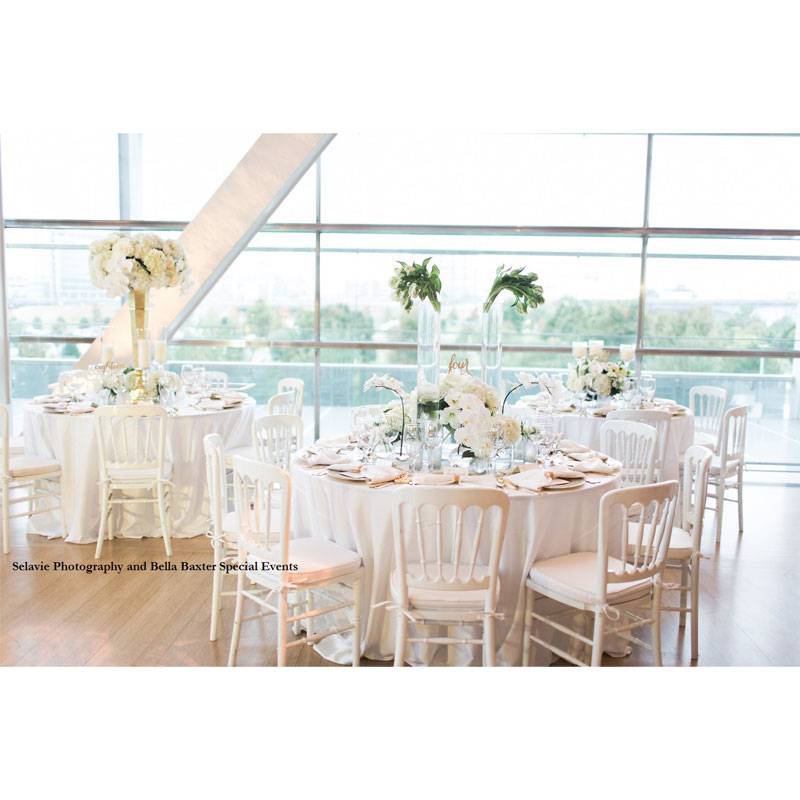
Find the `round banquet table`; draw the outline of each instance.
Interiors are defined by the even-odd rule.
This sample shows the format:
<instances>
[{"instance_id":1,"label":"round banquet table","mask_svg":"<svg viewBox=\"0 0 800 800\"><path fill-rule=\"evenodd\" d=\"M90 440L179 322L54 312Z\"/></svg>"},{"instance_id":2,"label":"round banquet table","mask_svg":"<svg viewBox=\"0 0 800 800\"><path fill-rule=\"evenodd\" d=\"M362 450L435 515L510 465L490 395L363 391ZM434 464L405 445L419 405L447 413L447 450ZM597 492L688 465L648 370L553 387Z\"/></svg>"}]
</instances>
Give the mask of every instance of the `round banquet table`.
<instances>
[{"instance_id":1,"label":"round banquet table","mask_svg":"<svg viewBox=\"0 0 800 800\"><path fill-rule=\"evenodd\" d=\"M673 416L670 421L669 433L662 472L661 480L677 480L679 476L679 465L687 448L693 444L694 436L694 415L687 409L686 413ZM590 413L583 415L573 412L555 412L550 415L555 421L557 428L565 437L596 450L601 450L601 427L607 419L603 416L595 416ZM534 410L535 406L519 403L514 406L515 411Z\"/></svg>"},{"instance_id":2,"label":"round banquet table","mask_svg":"<svg viewBox=\"0 0 800 800\"><path fill-rule=\"evenodd\" d=\"M99 455L92 413L71 415L46 412L41 405L29 404L24 408L24 440L27 453L57 459L62 467L61 494L66 526L66 541L76 543L96 542L100 519ZM203 437L210 433L220 434L225 449L249 445L256 403L251 398L237 407L223 410L202 410L179 407L177 415L167 417L165 459L172 463L173 500L172 498L173 537L189 537L207 533L209 515L203 445ZM132 538L161 537L161 532L154 506L147 504L130 504L118 509L113 535ZM29 530L52 538L62 536L61 520L57 512L33 516Z\"/></svg>"},{"instance_id":3,"label":"round banquet table","mask_svg":"<svg viewBox=\"0 0 800 800\"><path fill-rule=\"evenodd\" d=\"M364 564L364 577L362 581L362 620L363 656L376 660L393 659L395 613L378 604L391 600L390 581L393 559L392 522L392 496L399 488L393 485L377 488L332 478L318 469L306 468L295 461L292 465L293 517L294 537L322 537L360 554ZM520 664L526 579L534 560L555 557L573 552L594 551L596 547L597 519L600 499L608 491L620 485L617 476L590 476L598 482L567 491L534 493L509 489L510 509L500 566L500 592L498 610L503 616L497 621L498 665ZM441 663L445 657L452 664L480 663L480 648L465 646L447 648L414 644L412 663ZM340 663L350 663L352 650L349 633L325 638L314 646L325 659ZM469 479L472 484L496 485L492 475ZM540 648L534 648L538 663L549 663L549 655Z\"/></svg>"}]
</instances>

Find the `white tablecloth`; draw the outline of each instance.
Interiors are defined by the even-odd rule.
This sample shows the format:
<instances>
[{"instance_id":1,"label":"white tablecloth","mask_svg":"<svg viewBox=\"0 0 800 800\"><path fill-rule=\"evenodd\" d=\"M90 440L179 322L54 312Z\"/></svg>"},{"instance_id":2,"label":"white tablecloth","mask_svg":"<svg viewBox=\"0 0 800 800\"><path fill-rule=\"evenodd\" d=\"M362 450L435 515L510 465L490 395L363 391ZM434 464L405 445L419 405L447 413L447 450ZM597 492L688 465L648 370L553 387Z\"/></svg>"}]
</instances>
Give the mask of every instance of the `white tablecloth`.
<instances>
[{"instance_id":1,"label":"white tablecloth","mask_svg":"<svg viewBox=\"0 0 800 800\"><path fill-rule=\"evenodd\" d=\"M691 412L671 418L662 474L662 480L678 479L680 462L687 448L692 445L694 437L694 417ZM601 441L600 430L605 421L605 417L590 415L582 416L575 413L558 413L552 415L558 427L565 437L597 450L601 449ZM517 404L514 410L521 411L525 409L530 410L530 406Z\"/></svg>"},{"instance_id":2,"label":"white tablecloth","mask_svg":"<svg viewBox=\"0 0 800 800\"><path fill-rule=\"evenodd\" d=\"M385 660L393 658L395 613L374 605L390 599L390 581L393 554L391 513L394 486L375 489L334 479L294 463L292 467L294 535L298 537L316 536L330 540L361 554L365 567L362 602L363 653L368 659ZM599 501L603 494L619 485L616 477L603 477L601 483L566 492L534 493L510 492L510 512L501 561L499 610L505 617L497 623L498 663L512 665L520 662L525 581L534 560L595 549ZM347 635L326 638L315 646L324 658L340 663L350 663L351 649ZM449 648L450 663L480 662L478 648ZM424 654L417 651L417 659L435 662L444 655L444 647L437 654L430 648ZM494 485L494 477L485 478L487 485ZM540 651L536 657L548 658Z\"/></svg>"},{"instance_id":3,"label":"white tablecloth","mask_svg":"<svg viewBox=\"0 0 800 800\"><path fill-rule=\"evenodd\" d=\"M77 543L96 542L100 519L99 472L99 456L92 414L70 416L45 412L41 406L31 404L24 408L24 440L27 453L58 459L62 468L61 491L66 520L67 541ZM173 465L173 494L172 509L175 537L189 537L206 533L208 526L208 507L205 464L202 440L207 433L219 433L226 449L250 444L255 405L252 400L237 408L220 411L201 411L181 409L178 416L167 418L166 457ZM115 536L138 538L161 535L154 508L147 504L134 504L124 507L122 519L115 524ZM57 514L42 514L31 518L30 531L52 537L61 537L61 525Z\"/></svg>"}]
</instances>

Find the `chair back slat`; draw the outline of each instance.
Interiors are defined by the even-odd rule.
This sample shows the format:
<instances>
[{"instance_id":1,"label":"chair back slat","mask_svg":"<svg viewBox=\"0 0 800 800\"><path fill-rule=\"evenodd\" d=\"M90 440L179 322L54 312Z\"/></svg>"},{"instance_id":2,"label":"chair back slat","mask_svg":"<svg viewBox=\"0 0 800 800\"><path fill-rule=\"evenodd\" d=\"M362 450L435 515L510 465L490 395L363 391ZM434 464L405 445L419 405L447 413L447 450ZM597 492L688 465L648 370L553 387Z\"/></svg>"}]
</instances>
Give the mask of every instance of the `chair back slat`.
<instances>
[{"instance_id":1,"label":"chair back slat","mask_svg":"<svg viewBox=\"0 0 800 800\"><path fill-rule=\"evenodd\" d=\"M747 414L747 406L736 406L724 412L719 443L719 452L722 468L732 461L737 461L741 464L744 460L746 440Z\"/></svg>"},{"instance_id":2,"label":"chair back slat","mask_svg":"<svg viewBox=\"0 0 800 800\"><path fill-rule=\"evenodd\" d=\"M253 444L259 460L279 467L283 469L288 469L293 452L303 446L303 426L302 421L298 416L282 414L275 414L256 419L253 424Z\"/></svg>"},{"instance_id":3,"label":"chair back slat","mask_svg":"<svg viewBox=\"0 0 800 800\"><path fill-rule=\"evenodd\" d=\"M610 412L607 417L608 420L628 420L649 425L656 429L658 435L655 449L654 468L652 480L659 480L667 452L671 428L671 414L665 411L653 409L620 409Z\"/></svg>"},{"instance_id":4,"label":"chair back slat","mask_svg":"<svg viewBox=\"0 0 800 800\"><path fill-rule=\"evenodd\" d=\"M229 381L228 374L223 371L210 371L206 370L204 374L205 384L208 390L217 392L227 390Z\"/></svg>"},{"instance_id":5,"label":"chair back slat","mask_svg":"<svg viewBox=\"0 0 800 800\"><path fill-rule=\"evenodd\" d=\"M709 469L713 455L711 449L698 445L692 445L685 451L683 463L683 482L681 494L680 527L692 534L693 550L699 551L703 528L703 521L707 495Z\"/></svg>"},{"instance_id":6,"label":"chair back slat","mask_svg":"<svg viewBox=\"0 0 800 800\"><path fill-rule=\"evenodd\" d=\"M285 565L288 561L291 506L291 479L288 472L276 466L237 455L234 460L234 503L238 525L240 549L244 557L251 552L278 547L278 551L271 556ZM279 573L284 581L288 581L288 572L284 570Z\"/></svg>"},{"instance_id":7,"label":"chair back slat","mask_svg":"<svg viewBox=\"0 0 800 800\"><path fill-rule=\"evenodd\" d=\"M293 392L293 408L287 413L302 417L303 402L304 394L304 381L296 378L284 378L278 381L276 390L278 394L289 392Z\"/></svg>"},{"instance_id":8,"label":"chair back slat","mask_svg":"<svg viewBox=\"0 0 800 800\"><path fill-rule=\"evenodd\" d=\"M7 404L0 404L0 474L7 476L9 472L10 427L10 416Z\"/></svg>"},{"instance_id":9,"label":"chair back slat","mask_svg":"<svg viewBox=\"0 0 800 800\"><path fill-rule=\"evenodd\" d=\"M408 585L419 585L440 589L496 589L499 560L508 512L509 499L501 490L481 487L469 488L405 487L396 491L393 508L393 522L395 561L403 584L403 597L407 600Z\"/></svg>"},{"instance_id":10,"label":"chair back slat","mask_svg":"<svg viewBox=\"0 0 800 800\"><path fill-rule=\"evenodd\" d=\"M601 428L601 446L605 453L622 463L622 470L619 477L623 485L637 486L653 482L658 441L658 432L652 425L625 419L609 419Z\"/></svg>"},{"instance_id":11,"label":"chair back slat","mask_svg":"<svg viewBox=\"0 0 800 800\"><path fill-rule=\"evenodd\" d=\"M132 469L158 469L160 474L164 464L167 414L161 406L128 405L126 406L106 406L96 409L93 415L100 457L101 475L107 476L109 468Z\"/></svg>"},{"instance_id":12,"label":"chair back slat","mask_svg":"<svg viewBox=\"0 0 800 800\"><path fill-rule=\"evenodd\" d=\"M695 431L718 437L721 429L722 420L727 402L728 394L727 390L721 387L705 386L695 386L690 389L689 400L689 406L694 416Z\"/></svg>"},{"instance_id":13,"label":"chair back slat","mask_svg":"<svg viewBox=\"0 0 800 800\"><path fill-rule=\"evenodd\" d=\"M677 502L678 481L668 481L661 483L630 487L610 491L601 498L599 517L599 529L596 574L596 592L605 601L609 584L644 580L662 571L668 550ZM619 549L619 568L612 570L609 564L610 547L615 540Z\"/></svg>"}]
</instances>

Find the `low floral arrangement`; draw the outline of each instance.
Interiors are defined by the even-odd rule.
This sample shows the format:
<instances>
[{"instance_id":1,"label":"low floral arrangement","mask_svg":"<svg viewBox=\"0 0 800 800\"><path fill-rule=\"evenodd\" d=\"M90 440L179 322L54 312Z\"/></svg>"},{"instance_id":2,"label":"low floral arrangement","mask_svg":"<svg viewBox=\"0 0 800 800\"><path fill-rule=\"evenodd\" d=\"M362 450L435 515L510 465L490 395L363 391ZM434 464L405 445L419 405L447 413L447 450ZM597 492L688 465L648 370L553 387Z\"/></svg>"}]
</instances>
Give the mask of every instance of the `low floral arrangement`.
<instances>
[{"instance_id":1,"label":"low floral arrangement","mask_svg":"<svg viewBox=\"0 0 800 800\"><path fill-rule=\"evenodd\" d=\"M148 370L144 376L144 381L145 391L151 396L155 398L161 397L164 392L178 392L181 386L181 382L178 375L168 370Z\"/></svg>"},{"instance_id":2,"label":"low floral arrangement","mask_svg":"<svg viewBox=\"0 0 800 800\"><path fill-rule=\"evenodd\" d=\"M159 400L166 391L177 392L181 389L181 381L178 375L167 370L161 370L149 369L141 372L131 367L105 370L99 377L99 385L95 388L106 392L107 400L113 404L122 393L130 393L132 399L145 400Z\"/></svg>"},{"instance_id":3,"label":"low floral arrangement","mask_svg":"<svg viewBox=\"0 0 800 800\"><path fill-rule=\"evenodd\" d=\"M386 374L382 376L375 374L364 383L363 390L365 392L375 389L390 391L396 395L398 399L390 402L383 408L384 424L388 433L396 433L400 442L400 456L403 456L403 447L406 427L410 420L406 411L406 403L407 397L402 382Z\"/></svg>"},{"instance_id":4,"label":"low floral arrangement","mask_svg":"<svg viewBox=\"0 0 800 800\"><path fill-rule=\"evenodd\" d=\"M567 388L574 393L586 392L596 397L604 397L618 395L623 389L625 379L631 376L631 372L622 360L617 362L608 360L608 354L604 352L599 355L584 357L569 365L569 377L567 383Z\"/></svg>"},{"instance_id":5,"label":"low floral arrangement","mask_svg":"<svg viewBox=\"0 0 800 800\"><path fill-rule=\"evenodd\" d=\"M426 257L420 265L415 262L410 265L404 262L399 262L393 274L390 284L395 298L399 301L406 312L411 312L415 300L429 300L434 309L439 313L441 309L439 296L442 286L439 268L433 263L428 267L431 257Z\"/></svg>"},{"instance_id":6,"label":"low floral arrangement","mask_svg":"<svg viewBox=\"0 0 800 800\"><path fill-rule=\"evenodd\" d=\"M97 287L105 290L109 296L116 297L131 292L145 292L151 289L175 287L185 288L189 281L189 272L184 251L176 241L162 239L156 235L143 233L130 236L115 234L92 243L89 257L91 282Z\"/></svg>"}]
</instances>

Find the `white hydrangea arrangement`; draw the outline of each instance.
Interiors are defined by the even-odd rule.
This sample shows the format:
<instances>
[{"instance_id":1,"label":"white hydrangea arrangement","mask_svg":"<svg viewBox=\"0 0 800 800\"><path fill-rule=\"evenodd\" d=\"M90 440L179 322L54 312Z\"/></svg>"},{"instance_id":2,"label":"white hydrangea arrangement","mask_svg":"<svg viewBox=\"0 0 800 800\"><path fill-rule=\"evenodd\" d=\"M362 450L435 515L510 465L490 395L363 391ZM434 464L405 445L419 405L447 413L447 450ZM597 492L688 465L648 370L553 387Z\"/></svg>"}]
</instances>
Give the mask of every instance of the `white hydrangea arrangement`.
<instances>
[{"instance_id":1,"label":"white hydrangea arrangement","mask_svg":"<svg viewBox=\"0 0 800 800\"><path fill-rule=\"evenodd\" d=\"M111 298L126 294L131 291L144 292L150 289L176 287L185 288L189 282L189 272L184 251L176 241L163 239L153 234L144 233L131 236L115 234L94 242L90 247L89 261L91 282L97 287L105 290Z\"/></svg>"},{"instance_id":2,"label":"white hydrangea arrangement","mask_svg":"<svg viewBox=\"0 0 800 800\"><path fill-rule=\"evenodd\" d=\"M145 390L153 397L161 395L162 392L170 391L175 392L179 391L181 384L180 377L176 374L167 370L148 370L144 377Z\"/></svg>"},{"instance_id":3,"label":"white hydrangea arrangement","mask_svg":"<svg viewBox=\"0 0 800 800\"><path fill-rule=\"evenodd\" d=\"M623 362L608 361L608 353L603 352L599 356L593 355L580 359L569 365L569 378L567 382L567 388L574 393L588 392L598 396L614 396L622 391L625 378L630 377L631 372Z\"/></svg>"}]
</instances>

